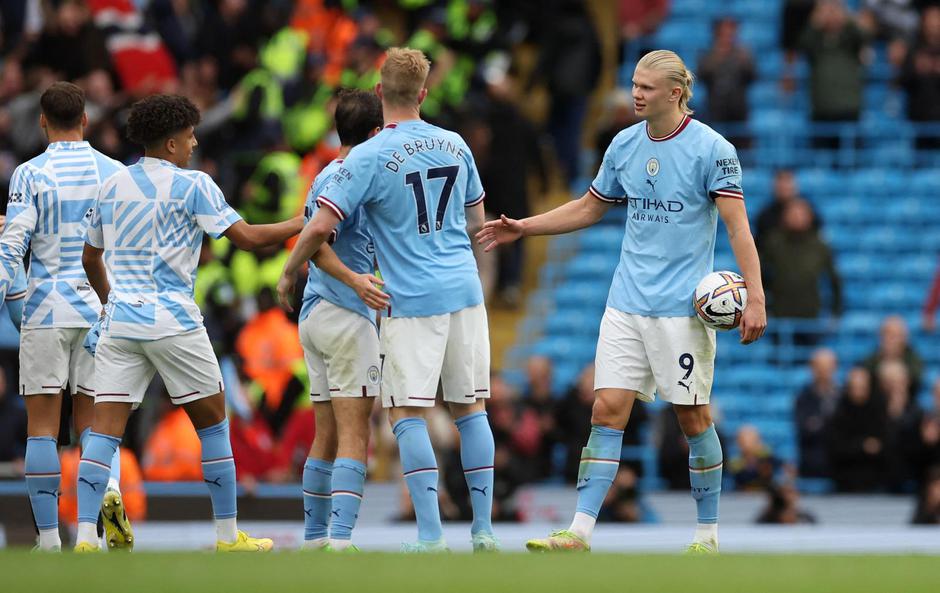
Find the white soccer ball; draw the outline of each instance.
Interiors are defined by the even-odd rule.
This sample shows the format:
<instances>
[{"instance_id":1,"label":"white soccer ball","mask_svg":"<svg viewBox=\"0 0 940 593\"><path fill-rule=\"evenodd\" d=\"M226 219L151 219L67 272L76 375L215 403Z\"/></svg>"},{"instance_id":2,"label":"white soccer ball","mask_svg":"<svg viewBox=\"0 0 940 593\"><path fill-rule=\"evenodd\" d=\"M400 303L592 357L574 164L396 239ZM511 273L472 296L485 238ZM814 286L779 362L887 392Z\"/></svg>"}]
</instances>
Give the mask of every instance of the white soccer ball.
<instances>
[{"instance_id":1,"label":"white soccer ball","mask_svg":"<svg viewBox=\"0 0 940 593\"><path fill-rule=\"evenodd\" d=\"M747 288L743 277L736 273L728 271L718 271L709 274L701 280L695 291L693 302L698 318L708 327L721 331L735 329L739 324L747 303Z\"/></svg>"}]
</instances>

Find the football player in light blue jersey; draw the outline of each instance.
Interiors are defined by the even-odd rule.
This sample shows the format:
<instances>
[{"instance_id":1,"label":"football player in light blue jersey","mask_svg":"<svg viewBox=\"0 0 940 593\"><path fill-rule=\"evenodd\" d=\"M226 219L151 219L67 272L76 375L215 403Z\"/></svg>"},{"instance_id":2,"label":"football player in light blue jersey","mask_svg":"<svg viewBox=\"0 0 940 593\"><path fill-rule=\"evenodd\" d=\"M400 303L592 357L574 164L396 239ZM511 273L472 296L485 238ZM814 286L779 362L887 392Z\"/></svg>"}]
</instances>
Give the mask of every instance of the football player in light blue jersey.
<instances>
[{"instance_id":1,"label":"football player in light blue jersey","mask_svg":"<svg viewBox=\"0 0 940 593\"><path fill-rule=\"evenodd\" d=\"M59 550L61 545L58 529L58 501L60 470L56 439L59 431L62 395L66 384L72 394L73 425L85 449L94 412L94 360L82 347L82 342L100 312L100 305L89 285L81 265L82 235L86 217L101 184L125 167L83 142L83 131L86 124L84 91L72 83L56 82L42 94L40 123L50 143L42 154L18 166L11 179L7 215L0 244L0 299L6 299L13 318L19 308L21 321L20 360L20 393L24 395L29 424L26 454L26 483L39 535L39 550ZM132 547L132 531L125 515L119 490L120 468L118 451L107 463L112 466L101 511L109 546ZM29 277L24 276L23 258L30 249Z\"/></svg>"},{"instance_id":2,"label":"football player in light blue jersey","mask_svg":"<svg viewBox=\"0 0 940 593\"><path fill-rule=\"evenodd\" d=\"M527 543L531 551L588 550L597 514L619 465L623 432L635 400L652 401L655 394L671 403L690 446L689 468L692 493L697 505L698 524L689 553L718 552L718 502L721 484L722 452L709 409L715 354L715 335L696 318L691 299L698 282L712 270L717 220L720 216L727 227L731 245L747 285L748 302L740 324L741 341L747 344L759 339L767 325L759 262L744 206L740 166L733 146L709 127L692 119L689 107L693 77L677 54L659 49L641 58L632 79L636 114L645 121L625 129L614 138L586 195L547 213L521 220L503 218L487 223L477 237L488 249L527 236L567 233L595 224L614 203L628 207L626 230L599 335L595 367L595 395L591 435L582 454L578 484L578 507L570 528Z\"/></svg>"},{"instance_id":3,"label":"football player in light blue jersey","mask_svg":"<svg viewBox=\"0 0 940 593\"><path fill-rule=\"evenodd\" d=\"M397 48L389 49L376 90L381 99L386 126L378 135L354 148L317 198L321 207L304 230L286 266L278 291L283 296L290 294L295 271L327 240L336 225L363 207L376 245L376 255L390 298L388 318L383 321L381 339L384 354L381 391L399 446L403 471L415 509L418 526L418 543L402 546L405 551L427 552L445 550L438 504L438 470L422 411L435 404L438 382L461 435L461 458L473 508L472 543L477 552L498 549L491 525L494 445L483 402L489 395L489 337L481 286L467 227L481 224L484 193L471 152L460 136L420 120L420 105L427 93L425 86L430 64L418 50Z\"/></svg>"},{"instance_id":4,"label":"football player in light blue jersey","mask_svg":"<svg viewBox=\"0 0 940 593\"><path fill-rule=\"evenodd\" d=\"M357 550L351 541L363 494L373 398L379 394L380 378L379 341L374 310L388 307L388 297L377 288L383 282L374 275L374 248L365 215L361 206L338 224L330 241L334 256L330 255L330 248L323 245L311 259L316 266L310 266L300 314L299 330L310 382L310 396L315 412L316 432L303 472L304 549ZM378 133L383 123L381 101L373 92L360 90L344 90L339 93L335 113L336 128L342 145L338 157L324 168L312 183L305 207L305 221L309 222L318 206L317 199L327 183L339 169L352 148ZM330 268L337 261L341 262L338 273ZM337 273L338 280L324 272Z\"/></svg>"},{"instance_id":5,"label":"football player in light blue jersey","mask_svg":"<svg viewBox=\"0 0 940 593\"><path fill-rule=\"evenodd\" d=\"M145 157L102 184L86 232L82 263L90 283L106 311L95 353L97 395L93 428L79 464L77 484L78 514L77 552L97 552L94 508L101 502L100 484L133 408L139 404L155 372L159 372L173 403L183 407L193 424L202 445L202 467L212 504L219 551L270 551L272 540L252 537L237 529L235 468L226 416L221 372L192 293L204 232L216 238L224 235L242 250L281 244L302 229L302 216L276 224L249 225L230 207L210 175L185 168L197 143L193 130L201 116L194 105L182 96L154 95L136 103L128 116L128 137L145 148Z\"/></svg>"}]
</instances>

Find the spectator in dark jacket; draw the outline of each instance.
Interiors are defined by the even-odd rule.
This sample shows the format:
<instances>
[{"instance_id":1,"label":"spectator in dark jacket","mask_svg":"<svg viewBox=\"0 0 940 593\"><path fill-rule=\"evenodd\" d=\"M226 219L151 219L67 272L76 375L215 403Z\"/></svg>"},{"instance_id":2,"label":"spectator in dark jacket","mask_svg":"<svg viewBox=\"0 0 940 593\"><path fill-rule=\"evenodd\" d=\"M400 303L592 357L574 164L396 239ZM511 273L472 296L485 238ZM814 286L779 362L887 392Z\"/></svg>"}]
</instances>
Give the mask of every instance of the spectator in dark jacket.
<instances>
[{"instance_id":1,"label":"spectator in dark jacket","mask_svg":"<svg viewBox=\"0 0 940 593\"><path fill-rule=\"evenodd\" d=\"M769 447L765 445L757 429L750 425L745 425L739 429L736 439L738 451L737 455L730 460L728 467L736 489L744 491L759 491L767 489L774 481L776 474L782 463L772 453Z\"/></svg>"},{"instance_id":2,"label":"spectator in dark jacket","mask_svg":"<svg viewBox=\"0 0 940 593\"><path fill-rule=\"evenodd\" d=\"M940 525L940 466L932 468L922 489L918 502L914 517L912 521L914 524L927 525Z\"/></svg>"},{"instance_id":3,"label":"spectator in dark jacket","mask_svg":"<svg viewBox=\"0 0 940 593\"><path fill-rule=\"evenodd\" d=\"M830 282L833 316L841 315L841 282L829 247L813 227L813 211L805 200L797 199L792 201L785 207L781 228L770 232L761 241L761 259L766 277L765 283L769 298L769 312L777 317L812 319L819 317L822 309L822 297L818 287L824 277ZM801 343L814 343L808 335Z\"/></svg>"},{"instance_id":4,"label":"spectator in dark jacket","mask_svg":"<svg viewBox=\"0 0 940 593\"><path fill-rule=\"evenodd\" d=\"M864 75L862 52L868 42L868 35L856 22L840 0L819 0L811 17L810 24L801 37L799 45L809 61L811 71L810 75L812 119L818 122L858 121L861 112ZM817 147L834 148L838 146L838 138L820 138Z\"/></svg>"},{"instance_id":5,"label":"spectator in dark jacket","mask_svg":"<svg viewBox=\"0 0 940 593\"><path fill-rule=\"evenodd\" d=\"M545 3L545 14L552 14L550 20L543 24L542 46L534 81L545 81L551 96L551 105L548 128L554 142L559 164L568 184L579 174L578 167L581 149L580 140L589 97L596 85L600 75L601 51L597 32L584 4L579 0L553 0Z\"/></svg>"},{"instance_id":6,"label":"spectator in dark jacket","mask_svg":"<svg viewBox=\"0 0 940 593\"><path fill-rule=\"evenodd\" d=\"M795 418L799 451L799 475L803 477L829 477L826 426L838 402L839 390L836 380L837 360L835 353L829 349L819 349L813 353L810 363L812 381L797 396L795 406Z\"/></svg>"},{"instance_id":7,"label":"spectator in dark jacket","mask_svg":"<svg viewBox=\"0 0 940 593\"><path fill-rule=\"evenodd\" d=\"M885 447L885 453L888 463L888 487L893 492L909 492L913 490L913 471L911 465L912 453L916 446L920 420L923 414L910 392L910 379L906 366L899 360L887 360L878 366L878 389L885 402L887 427Z\"/></svg>"},{"instance_id":8,"label":"spectator in dark jacket","mask_svg":"<svg viewBox=\"0 0 940 593\"><path fill-rule=\"evenodd\" d=\"M47 26L36 43L29 61L47 66L66 80L77 80L96 70L111 70L111 61L103 33L92 22L87 5L80 0L65 0L58 5L51 22Z\"/></svg>"},{"instance_id":9,"label":"spectator in dark jacket","mask_svg":"<svg viewBox=\"0 0 940 593\"><path fill-rule=\"evenodd\" d=\"M487 94L489 101L486 110L486 122L489 132L487 145L482 154L472 147L487 194L485 205L488 214L495 217L504 214L508 217L518 219L529 216L530 210L528 187L530 175L534 173L540 182L540 188L544 191L547 184L547 172L542 157L538 134L533 126L519 110L513 100L513 81L504 74L491 70L487 82ZM502 246L498 249L499 265L497 292L502 304L513 308L521 303L521 283L525 240Z\"/></svg>"},{"instance_id":10,"label":"spectator in dark jacket","mask_svg":"<svg viewBox=\"0 0 940 593\"><path fill-rule=\"evenodd\" d=\"M787 525L798 524L811 524L816 523L815 516L799 507L799 492L793 484L773 485L768 488L768 504L758 517L757 524L783 524Z\"/></svg>"},{"instance_id":11,"label":"spectator in dark jacket","mask_svg":"<svg viewBox=\"0 0 940 593\"><path fill-rule=\"evenodd\" d=\"M876 376L879 366L884 362L890 360L897 360L903 363L907 368L910 385L910 392L916 394L920 392L923 372L923 362L921 358L909 343L909 334L906 322L903 318L897 315L891 315L884 320L880 329L880 339L878 349L866 358L863 364L872 376Z\"/></svg>"},{"instance_id":12,"label":"spectator in dark jacket","mask_svg":"<svg viewBox=\"0 0 940 593\"><path fill-rule=\"evenodd\" d=\"M903 66L900 81L908 95L908 117L914 121L940 121L940 6L933 6L924 10L922 18L921 35L915 46L910 50ZM940 148L940 139L933 137L919 137L918 148Z\"/></svg>"},{"instance_id":13,"label":"spectator in dark jacket","mask_svg":"<svg viewBox=\"0 0 940 593\"><path fill-rule=\"evenodd\" d=\"M698 76L708 89L708 120L715 122L739 122L746 121L748 117L747 91L755 76L755 68L750 52L739 44L737 38L737 22L729 17L715 22L712 48L700 59L698 67Z\"/></svg>"},{"instance_id":14,"label":"spectator in dark jacket","mask_svg":"<svg viewBox=\"0 0 940 593\"><path fill-rule=\"evenodd\" d=\"M839 492L872 492L884 490L885 485L886 459L885 453L886 419L884 402L872 391L870 374L864 368L856 367L851 370L847 379L845 391L833 416L828 430L831 473Z\"/></svg>"},{"instance_id":15,"label":"spectator in dark jacket","mask_svg":"<svg viewBox=\"0 0 940 593\"><path fill-rule=\"evenodd\" d=\"M783 212L789 203L798 199L804 199L800 191L795 177L792 171L787 169L782 169L775 172L772 190L772 201L759 212L756 219L754 236L756 244L760 247L760 240L773 230L778 229L782 226ZM822 220L814 210L813 215L813 228L819 230L822 226Z\"/></svg>"}]
</instances>

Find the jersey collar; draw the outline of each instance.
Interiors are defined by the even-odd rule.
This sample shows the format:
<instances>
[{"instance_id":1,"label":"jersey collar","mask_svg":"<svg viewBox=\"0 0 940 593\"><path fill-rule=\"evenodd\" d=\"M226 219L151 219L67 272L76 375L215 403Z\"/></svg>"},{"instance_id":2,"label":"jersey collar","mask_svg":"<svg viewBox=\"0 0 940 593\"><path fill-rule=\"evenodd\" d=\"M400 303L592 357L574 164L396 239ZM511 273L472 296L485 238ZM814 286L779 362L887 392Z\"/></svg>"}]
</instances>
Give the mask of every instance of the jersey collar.
<instances>
[{"instance_id":1,"label":"jersey collar","mask_svg":"<svg viewBox=\"0 0 940 593\"><path fill-rule=\"evenodd\" d=\"M166 166L170 167L177 168L174 164L166 160L160 158L143 156L138 160L138 164L144 166Z\"/></svg>"},{"instance_id":2,"label":"jersey collar","mask_svg":"<svg viewBox=\"0 0 940 593\"><path fill-rule=\"evenodd\" d=\"M687 126L691 120L691 118L687 113L674 130L665 136L655 137L650 134L648 123L646 126L647 135L650 140L656 142L660 142L672 139L681 133Z\"/></svg>"},{"instance_id":3,"label":"jersey collar","mask_svg":"<svg viewBox=\"0 0 940 593\"><path fill-rule=\"evenodd\" d=\"M76 150L90 147L88 141L60 141L50 143L47 147L47 151L59 151Z\"/></svg>"}]
</instances>

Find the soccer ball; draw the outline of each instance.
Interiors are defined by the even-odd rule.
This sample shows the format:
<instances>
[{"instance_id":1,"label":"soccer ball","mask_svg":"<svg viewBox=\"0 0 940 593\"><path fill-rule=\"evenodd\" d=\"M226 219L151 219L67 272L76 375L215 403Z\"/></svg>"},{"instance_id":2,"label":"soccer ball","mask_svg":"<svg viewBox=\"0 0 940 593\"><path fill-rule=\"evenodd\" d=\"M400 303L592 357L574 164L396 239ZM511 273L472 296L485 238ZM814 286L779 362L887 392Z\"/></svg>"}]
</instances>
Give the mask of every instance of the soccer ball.
<instances>
[{"instance_id":1,"label":"soccer ball","mask_svg":"<svg viewBox=\"0 0 940 593\"><path fill-rule=\"evenodd\" d=\"M697 315L705 326L718 330L729 330L738 327L747 303L747 290L745 281L739 274L728 271L717 271L709 274L700 281L695 291L693 302Z\"/></svg>"}]
</instances>

